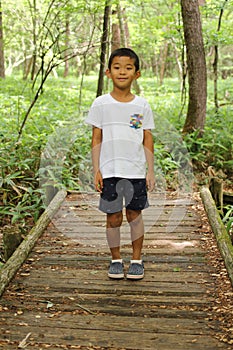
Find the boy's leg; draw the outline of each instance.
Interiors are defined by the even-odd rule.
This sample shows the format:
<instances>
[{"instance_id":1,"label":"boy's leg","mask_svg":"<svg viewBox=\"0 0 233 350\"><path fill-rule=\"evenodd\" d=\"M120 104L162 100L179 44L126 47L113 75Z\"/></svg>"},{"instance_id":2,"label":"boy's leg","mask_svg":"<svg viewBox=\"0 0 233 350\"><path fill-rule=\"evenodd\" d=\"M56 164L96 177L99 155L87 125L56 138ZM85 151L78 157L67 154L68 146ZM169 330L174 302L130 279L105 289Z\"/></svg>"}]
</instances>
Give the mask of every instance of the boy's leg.
<instances>
[{"instance_id":1,"label":"boy's leg","mask_svg":"<svg viewBox=\"0 0 233 350\"><path fill-rule=\"evenodd\" d=\"M109 267L108 274L109 277L115 279L120 279L124 278L123 264L120 253L120 227L122 223L123 217L122 211L119 212L111 214L107 214L107 230L106 228L107 238L108 243L112 256L112 260Z\"/></svg>"},{"instance_id":2,"label":"boy's leg","mask_svg":"<svg viewBox=\"0 0 233 350\"><path fill-rule=\"evenodd\" d=\"M131 242L132 240L133 253L132 260L141 260L141 254L143 245L144 235L144 225L141 211L140 210L136 210L126 209L126 214L127 220L130 226L131 232Z\"/></svg>"},{"instance_id":3,"label":"boy's leg","mask_svg":"<svg viewBox=\"0 0 233 350\"><path fill-rule=\"evenodd\" d=\"M115 213L107 214L107 222L106 227L107 225L106 231L107 239L110 250L112 255L112 260L121 259L120 250L120 229L122 222L123 218L123 214L121 210L120 212Z\"/></svg>"},{"instance_id":4,"label":"boy's leg","mask_svg":"<svg viewBox=\"0 0 233 350\"><path fill-rule=\"evenodd\" d=\"M144 266L141 257L144 235L144 226L141 211L139 211L127 209L126 212L127 219L130 225L131 231L131 236L133 251L132 260L131 258L129 269L127 275L127 279L131 279L136 280L142 279L144 276Z\"/></svg>"}]
</instances>

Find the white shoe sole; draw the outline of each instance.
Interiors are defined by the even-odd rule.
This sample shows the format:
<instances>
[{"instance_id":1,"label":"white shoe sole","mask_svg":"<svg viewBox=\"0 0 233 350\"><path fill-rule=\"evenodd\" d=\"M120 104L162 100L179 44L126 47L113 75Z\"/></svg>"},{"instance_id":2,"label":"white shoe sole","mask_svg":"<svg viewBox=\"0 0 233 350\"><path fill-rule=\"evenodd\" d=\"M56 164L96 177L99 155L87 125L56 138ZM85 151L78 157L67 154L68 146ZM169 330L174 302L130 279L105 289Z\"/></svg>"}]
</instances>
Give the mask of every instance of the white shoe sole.
<instances>
[{"instance_id":1,"label":"white shoe sole","mask_svg":"<svg viewBox=\"0 0 233 350\"><path fill-rule=\"evenodd\" d=\"M144 278L144 274L140 275L131 275L127 274L126 278L127 276L127 279L135 280L139 280Z\"/></svg>"},{"instance_id":2,"label":"white shoe sole","mask_svg":"<svg viewBox=\"0 0 233 350\"><path fill-rule=\"evenodd\" d=\"M112 274L108 273L108 277L112 279L123 279L124 278L124 274Z\"/></svg>"}]
</instances>

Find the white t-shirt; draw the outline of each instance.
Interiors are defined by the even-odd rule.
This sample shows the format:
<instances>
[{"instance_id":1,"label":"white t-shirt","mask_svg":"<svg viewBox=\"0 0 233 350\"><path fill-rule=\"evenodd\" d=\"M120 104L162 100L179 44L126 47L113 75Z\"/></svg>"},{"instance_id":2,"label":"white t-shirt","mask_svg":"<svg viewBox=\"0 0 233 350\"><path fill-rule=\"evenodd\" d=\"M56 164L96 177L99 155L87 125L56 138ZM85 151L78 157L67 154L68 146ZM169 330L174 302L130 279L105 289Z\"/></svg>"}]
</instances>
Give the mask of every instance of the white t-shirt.
<instances>
[{"instance_id":1,"label":"white t-shirt","mask_svg":"<svg viewBox=\"0 0 233 350\"><path fill-rule=\"evenodd\" d=\"M143 130L148 129L154 129L153 113L148 103L144 98L137 96L131 101L126 103L117 101L110 94L106 94L96 98L91 107L85 122L98 128L102 129L102 141L100 155L100 168L103 178L116 177L131 178L145 178L146 174L146 161L143 143Z\"/></svg>"}]
</instances>

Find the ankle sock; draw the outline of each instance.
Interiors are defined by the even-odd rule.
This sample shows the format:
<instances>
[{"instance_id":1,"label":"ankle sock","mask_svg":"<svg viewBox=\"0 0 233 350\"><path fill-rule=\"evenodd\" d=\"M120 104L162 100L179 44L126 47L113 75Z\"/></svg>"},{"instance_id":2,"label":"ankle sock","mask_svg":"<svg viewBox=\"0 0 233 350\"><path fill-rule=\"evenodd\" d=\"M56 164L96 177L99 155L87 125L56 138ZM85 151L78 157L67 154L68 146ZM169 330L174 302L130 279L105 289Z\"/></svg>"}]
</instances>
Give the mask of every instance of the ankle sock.
<instances>
[{"instance_id":1,"label":"ankle sock","mask_svg":"<svg viewBox=\"0 0 233 350\"><path fill-rule=\"evenodd\" d=\"M135 263L142 264L142 260L130 260L130 263Z\"/></svg>"},{"instance_id":2,"label":"ankle sock","mask_svg":"<svg viewBox=\"0 0 233 350\"><path fill-rule=\"evenodd\" d=\"M123 259L114 259L113 258L112 263L114 263L118 262L123 263Z\"/></svg>"}]
</instances>

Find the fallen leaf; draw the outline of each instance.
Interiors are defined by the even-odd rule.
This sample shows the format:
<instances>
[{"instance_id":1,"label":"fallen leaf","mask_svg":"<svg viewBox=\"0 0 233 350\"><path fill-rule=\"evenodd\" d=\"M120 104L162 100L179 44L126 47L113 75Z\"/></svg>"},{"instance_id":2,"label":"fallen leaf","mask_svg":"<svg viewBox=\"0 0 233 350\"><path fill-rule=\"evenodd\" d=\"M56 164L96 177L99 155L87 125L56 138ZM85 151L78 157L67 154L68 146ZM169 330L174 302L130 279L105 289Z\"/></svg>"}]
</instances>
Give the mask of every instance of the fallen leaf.
<instances>
[{"instance_id":1,"label":"fallen leaf","mask_svg":"<svg viewBox=\"0 0 233 350\"><path fill-rule=\"evenodd\" d=\"M174 267L176 268L173 268L173 272L180 272L181 270L182 269L178 267Z\"/></svg>"}]
</instances>

